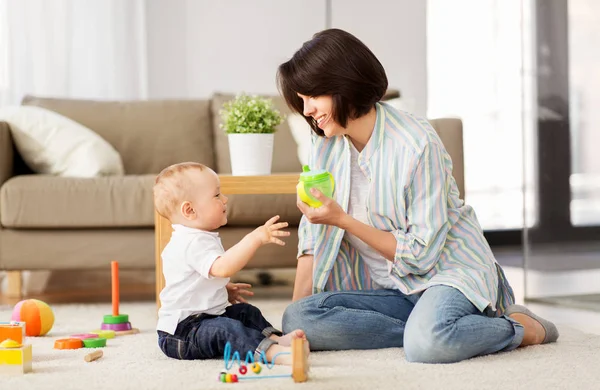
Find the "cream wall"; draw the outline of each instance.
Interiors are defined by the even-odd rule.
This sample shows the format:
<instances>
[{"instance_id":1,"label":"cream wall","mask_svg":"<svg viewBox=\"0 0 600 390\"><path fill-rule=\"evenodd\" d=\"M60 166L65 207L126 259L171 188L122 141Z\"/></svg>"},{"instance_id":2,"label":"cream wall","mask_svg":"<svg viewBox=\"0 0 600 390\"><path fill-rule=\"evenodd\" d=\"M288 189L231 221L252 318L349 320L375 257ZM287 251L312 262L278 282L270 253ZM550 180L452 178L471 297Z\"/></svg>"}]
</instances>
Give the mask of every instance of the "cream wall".
<instances>
[{"instance_id":1,"label":"cream wall","mask_svg":"<svg viewBox=\"0 0 600 390\"><path fill-rule=\"evenodd\" d=\"M216 91L234 92L277 93L275 78L276 68L317 31L326 28L326 0L305 0L298 2L275 0L231 1L155 0L147 3L147 39L149 98L207 97ZM347 30L362 39L376 54L386 69L391 87L398 88L415 108L415 112L422 115L426 113L427 89L426 58L426 10L424 1L401 0L331 0L331 26Z\"/></svg>"}]
</instances>

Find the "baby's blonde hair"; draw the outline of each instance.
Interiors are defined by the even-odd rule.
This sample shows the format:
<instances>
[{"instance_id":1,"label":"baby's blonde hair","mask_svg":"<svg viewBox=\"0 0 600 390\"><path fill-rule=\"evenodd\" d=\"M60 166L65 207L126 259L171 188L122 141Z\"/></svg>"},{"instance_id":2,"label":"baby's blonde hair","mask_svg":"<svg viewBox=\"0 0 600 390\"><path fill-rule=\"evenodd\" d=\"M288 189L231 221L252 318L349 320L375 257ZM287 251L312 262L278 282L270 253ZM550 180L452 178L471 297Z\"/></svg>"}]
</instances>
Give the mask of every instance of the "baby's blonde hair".
<instances>
[{"instance_id":1,"label":"baby's blonde hair","mask_svg":"<svg viewBox=\"0 0 600 390\"><path fill-rule=\"evenodd\" d=\"M153 189L154 206L158 213L167 219L171 219L179 203L181 203L188 194L189 186L189 179L186 174L191 170L197 170L202 171L209 168L202 164L194 162L184 162L182 163L174 164L164 169L157 175Z\"/></svg>"}]
</instances>

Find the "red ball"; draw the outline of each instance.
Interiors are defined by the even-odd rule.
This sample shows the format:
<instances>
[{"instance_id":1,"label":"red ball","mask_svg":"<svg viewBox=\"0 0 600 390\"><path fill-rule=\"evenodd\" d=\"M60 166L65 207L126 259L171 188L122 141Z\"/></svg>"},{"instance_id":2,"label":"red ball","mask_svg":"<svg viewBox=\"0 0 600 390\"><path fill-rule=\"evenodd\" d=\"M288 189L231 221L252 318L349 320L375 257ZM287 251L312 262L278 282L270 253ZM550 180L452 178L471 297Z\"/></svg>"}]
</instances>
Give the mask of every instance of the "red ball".
<instances>
[{"instance_id":1,"label":"red ball","mask_svg":"<svg viewBox=\"0 0 600 390\"><path fill-rule=\"evenodd\" d=\"M241 365L239 369L239 373L242 375L245 375L247 372L247 367L245 365Z\"/></svg>"}]
</instances>

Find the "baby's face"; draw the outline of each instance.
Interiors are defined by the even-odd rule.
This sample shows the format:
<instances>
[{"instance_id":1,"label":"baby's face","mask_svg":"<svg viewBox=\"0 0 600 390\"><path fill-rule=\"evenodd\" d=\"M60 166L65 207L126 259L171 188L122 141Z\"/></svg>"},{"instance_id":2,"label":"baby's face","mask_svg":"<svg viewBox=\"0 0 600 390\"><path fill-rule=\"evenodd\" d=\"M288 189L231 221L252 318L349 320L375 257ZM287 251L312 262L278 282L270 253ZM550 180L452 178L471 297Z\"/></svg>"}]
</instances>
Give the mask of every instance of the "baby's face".
<instances>
[{"instance_id":1,"label":"baby's face","mask_svg":"<svg viewBox=\"0 0 600 390\"><path fill-rule=\"evenodd\" d=\"M227 223L227 204L228 198L224 195L220 193L220 183L217 174L210 170L196 171L190 172L190 179L192 184L190 201L196 213L196 218L191 221L193 227L208 231L215 230Z\"/></svg>"}]
</instances>

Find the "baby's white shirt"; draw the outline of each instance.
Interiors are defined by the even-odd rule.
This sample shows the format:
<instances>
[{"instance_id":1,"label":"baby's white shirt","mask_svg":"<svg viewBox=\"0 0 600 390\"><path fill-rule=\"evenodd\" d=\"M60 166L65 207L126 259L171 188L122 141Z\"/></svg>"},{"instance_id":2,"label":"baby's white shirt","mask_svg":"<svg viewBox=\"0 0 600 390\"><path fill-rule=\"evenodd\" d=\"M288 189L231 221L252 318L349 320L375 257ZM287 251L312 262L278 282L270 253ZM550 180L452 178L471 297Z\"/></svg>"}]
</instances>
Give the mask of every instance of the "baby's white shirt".
<instances>
[{"instance_id":1,"label":"baby's white shirt","mask_svg":"<svg viewBox=\"0 0 600 390\"><path fill-rule=\"evenodd\" d=\"M157 329L174 335L179 322L191 315L203 313L217 315L223 314L229 305L226 285L230 279L209 276L210 268L216 259L225 253L218 233L205 231L180 225L174 223L171 239L162 252L163 272L165 279L165 286L160 295L161 306L158 316Z\"/></svg>"}]
</instances>

